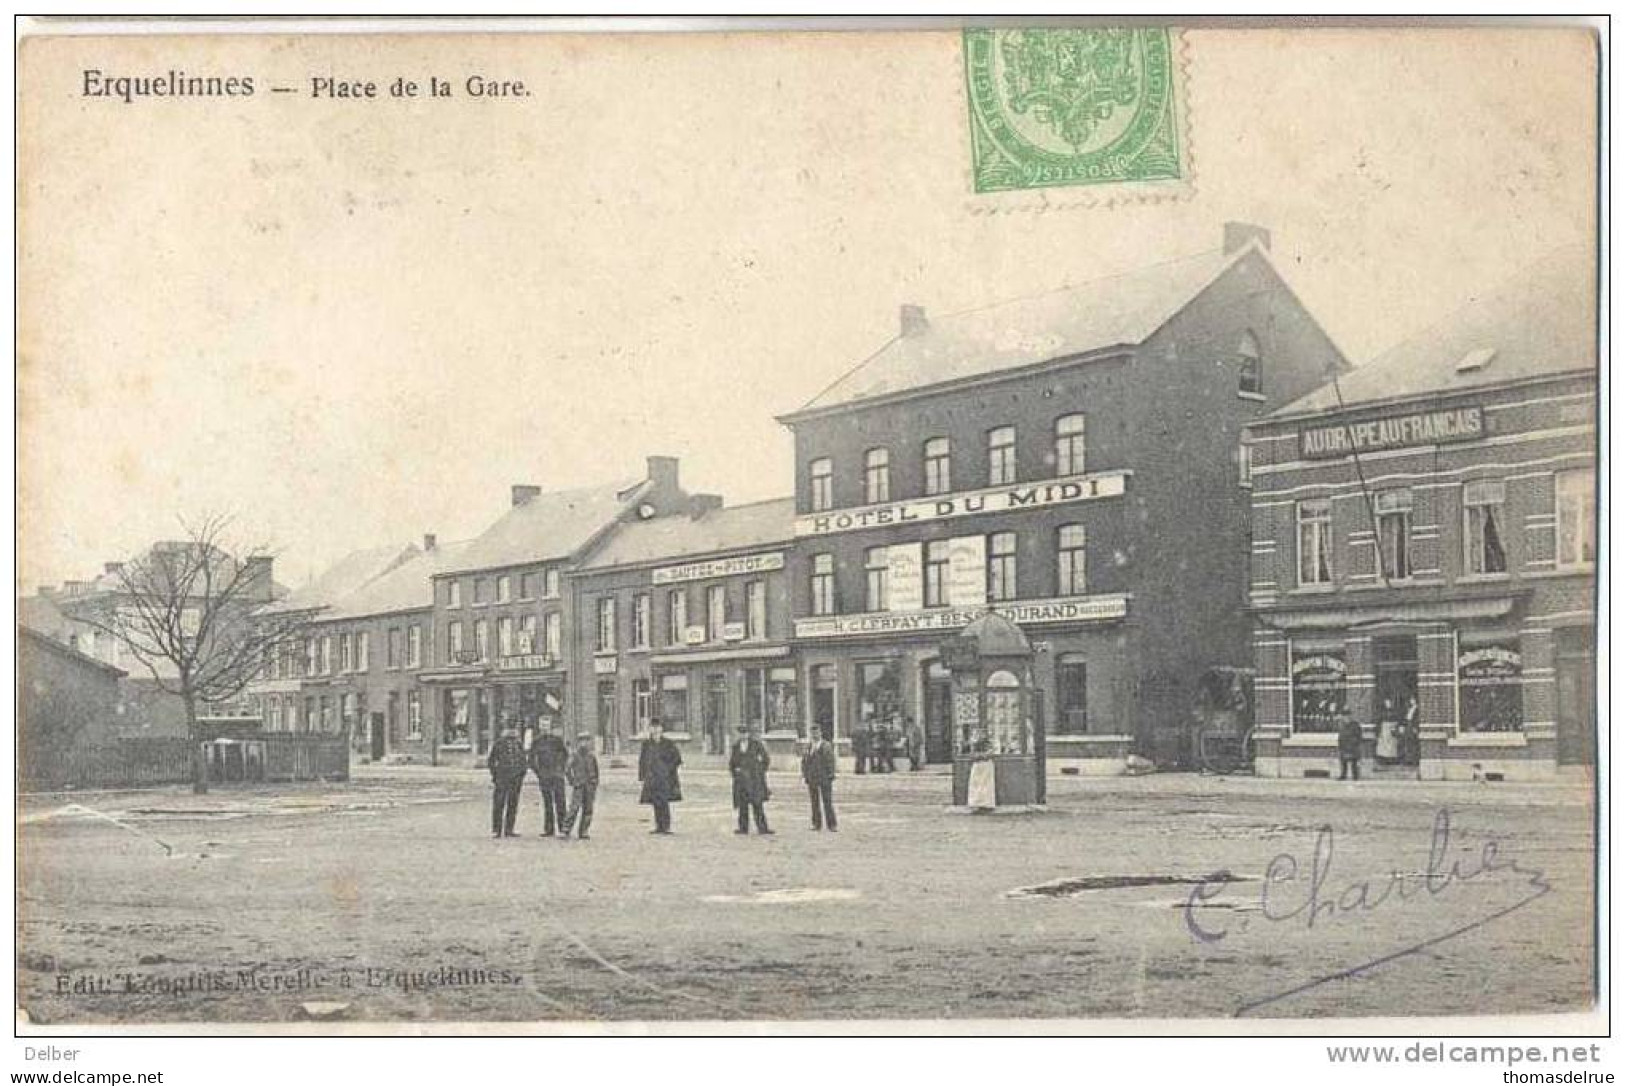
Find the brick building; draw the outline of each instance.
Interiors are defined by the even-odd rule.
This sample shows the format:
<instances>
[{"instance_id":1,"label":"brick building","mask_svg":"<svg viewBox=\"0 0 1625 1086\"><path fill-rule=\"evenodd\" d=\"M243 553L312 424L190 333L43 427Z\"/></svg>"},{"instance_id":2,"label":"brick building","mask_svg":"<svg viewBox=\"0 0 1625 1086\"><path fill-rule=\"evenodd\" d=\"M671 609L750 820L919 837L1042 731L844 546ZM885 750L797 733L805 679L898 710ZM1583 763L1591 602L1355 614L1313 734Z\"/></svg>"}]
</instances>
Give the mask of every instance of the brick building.
<instances>
[{"instance_id":1,"label":"brick building","mask_svg":"<svg viewBox=\"0 0 1625 1086\"><path fill-rule=\"evenodd\" d=\"M431 656L418 676L437 726L438 761L475 761L484 757L500 723L508 718L525 727L545 718L557 721L570 703L567 634L576 621L564 585L565 576L599 548L619 526L675 513L688 514L692 499L680 488L678 460L667 457L648 457L645 478L549 493L533 486L513 486L511 510L433 574Z\"/></svg>"},{"instance_id":2,"label":"brick building","mask_svg":"<svg viewBox=\"0 0 1625 1086\"><path fill-rule=\"evenodd\" d=\"M467 543L441 544L430 534L420 547L409 548L403 559L335 600L312 622L301 685L302 713L317 724L312 730L346 729L358 757L375 762L385 760L433 763L438 760L439 733L432 703L417 680L433 657L432 578L438 571L457 560Z\"/></svg>"},{"instance_id":3,"label":"brick building","mask_svg":"<svg viewBox=\"0 0 1625 1086\"><path fill-rule=\"evenodd\" d=\"M266 607L261 614L301 616L312 624L305 639L285 641L266 661L246 691L265 731L292 733L342 730L343 717L327 687L337 655L337 637L350 632L335 623L323 621L334 605L374 579L412 560L418 553L417 548L406 544L354 550L314 579ZM306 709L307 695L312 699Z\"/></svg>"},{"instance_id":4,"label":"brick building","mask_svg":"<svg viewBox=\"0 0 1625 1086\"><path fill-rule=\"evenodd\" d=\"M1597 371L1594 264L1583 252L1557 252L1490 296L1479 298L1395 349L1252 426L1247 437L1253 468L1252 608L1255 626L1257 771L1287 777L1335 770L1334 712L1346 708L1365 728L1367 761L1424 779L1547 776L1562 766L1594 765L1595 428Z\"/></svg>"},{"instance_id":5,"label":"brick building","mask_svg":"<svg viewBox=\"0 0 1625 1086\"><path fill-rule=\"evenodd\" d=\"M775 753L789 753L800 733L800 683L790 640L792 630L787 562L794 518L794 500L780 499L727 508L712 500L699 502L691 515L668 516L627 525L567 578L578 621L572 628L570 651L577 726L592 729L608 752L627 750L656 720L691 751L721 755L739 724L758 725Z\"/></svg>"},{"instance_id":6,"label":"brick building","mask_svg":"<svg viewBox=\"0 0 1625 1086\"><path fill-rule=\"evenodd\" d=\"M19 761L17 778L24 788L59 786L79 780L78 764L90 752L113 745L123 732L120 682L125 672L67 644L64 640L22 625L18 627L17 658L19 691L16 746Z\"/></svg>"},{"instance_id":7,"label":"brick building","mask_svg":"<svg viewBox=\"0 0 1625 1086\"><path fill-rule=\"evenodd\" d=\"M1241 427L1316 387L1347 362L1281 278L1268 256L1267 232L1230 223L1222 249L1033 298L930 321L917 307L903 307L900 335L806 406L780 419L795 433L796 517L790 571L807 724L844 741L855 720L913 718L924 726L928 761L948 761L954 750L947 677L938 654L943 639L992 607L1016 621L1036 643L1034 681L1046 705L1050 760L1107 772L1134 749L1169 763L1180 757L1197 680L1210 665L1248 663L1250 628L1244 611L1248 508L1238 466Z\"/></svg>"}]
</instances>

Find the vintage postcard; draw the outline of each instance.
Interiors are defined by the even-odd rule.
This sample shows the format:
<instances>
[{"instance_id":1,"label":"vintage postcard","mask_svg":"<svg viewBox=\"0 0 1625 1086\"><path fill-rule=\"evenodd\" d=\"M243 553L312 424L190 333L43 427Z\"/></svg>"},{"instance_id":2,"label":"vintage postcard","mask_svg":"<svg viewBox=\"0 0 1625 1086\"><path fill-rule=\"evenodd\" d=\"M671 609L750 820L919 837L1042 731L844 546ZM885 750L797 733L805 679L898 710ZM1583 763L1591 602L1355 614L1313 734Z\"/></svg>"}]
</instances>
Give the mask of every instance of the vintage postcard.
<instances>
[{"instance_id":1,"label":"vintage postcard","mask_svg":"<svg viewBox=\"0 0 1625 1086\"><path fill-rule=\"evenodd\" d=\"M476 32L392 22L341 34L315 26L33 24L18 40L16 1023L20 1032L1142 1032L1603 1030L1598 949L1599 609L1599 37L1584 26L1354 26L972 21L883 28L804 21L783 27L496 24Z\"/></svg>"}]
</instances>

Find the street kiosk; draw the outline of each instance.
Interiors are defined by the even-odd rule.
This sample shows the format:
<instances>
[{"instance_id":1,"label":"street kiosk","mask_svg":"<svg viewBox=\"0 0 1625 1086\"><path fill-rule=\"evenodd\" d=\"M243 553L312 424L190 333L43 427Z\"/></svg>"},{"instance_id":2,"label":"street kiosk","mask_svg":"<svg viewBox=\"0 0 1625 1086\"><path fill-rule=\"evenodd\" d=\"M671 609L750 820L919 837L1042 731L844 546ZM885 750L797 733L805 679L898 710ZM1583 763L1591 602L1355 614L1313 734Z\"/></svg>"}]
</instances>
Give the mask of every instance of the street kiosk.
<instances>
[{"instance_id":1,"label":"street kiosk","mask_svg":"<svg viewBox=\"0 0 1625 1086\"><path fill-rule=\"evenodd\" d=\"M955 752L952 800L955 806L982 809L1031 806L1045 803L1045 733L1040 692L1035 689L1032 671L1033 647L1016 623L992 611L971 622L963 631L944 644L941 657L952 679Z\"/></svg>"}]
</instances>

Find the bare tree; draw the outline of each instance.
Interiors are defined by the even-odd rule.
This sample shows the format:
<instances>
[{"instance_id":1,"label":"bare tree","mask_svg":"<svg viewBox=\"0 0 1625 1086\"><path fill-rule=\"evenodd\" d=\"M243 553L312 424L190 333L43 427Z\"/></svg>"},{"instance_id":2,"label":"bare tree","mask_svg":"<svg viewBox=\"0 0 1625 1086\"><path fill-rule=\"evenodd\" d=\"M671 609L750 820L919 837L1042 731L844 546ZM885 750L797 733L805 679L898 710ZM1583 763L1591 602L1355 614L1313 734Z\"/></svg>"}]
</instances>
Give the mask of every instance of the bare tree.
<instances>
[{"instance_id":1,"label":"bare tree","mask_svg":"<svg viewBox=\"0 0 1625 1086\"><path fill-rule=\"evenodd\" d=\"M181 699L190 741L194 792L207 792L207 769L202 750L199 710L204 706L236 698L281 647L302 636L309 615L266 608L273 599L270 552L261 547L233 555L221 545L230 519L213 514L195 526L186 526L186 540L156 544L136 560L109 567L115 585L74 609L74 618L117 639L151 676L158 688Z\"/></svg>"}]
</instances>

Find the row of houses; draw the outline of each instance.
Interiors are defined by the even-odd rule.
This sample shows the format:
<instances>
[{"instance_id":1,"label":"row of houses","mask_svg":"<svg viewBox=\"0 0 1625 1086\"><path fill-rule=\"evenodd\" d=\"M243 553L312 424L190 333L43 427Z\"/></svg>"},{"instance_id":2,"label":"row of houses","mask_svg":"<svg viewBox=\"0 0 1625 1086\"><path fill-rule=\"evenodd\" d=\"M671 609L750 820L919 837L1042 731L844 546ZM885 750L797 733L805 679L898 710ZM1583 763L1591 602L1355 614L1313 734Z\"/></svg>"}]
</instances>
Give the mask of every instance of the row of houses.
<instances>
[{"instance_id":1,"label":"row of houses","mask_svg":"<svg viewBox=\"0 0 1625 1086\"><path fill-rule=\"evenodd\" d=\"M1026 631L1052 768L1116 772L1132 753L1174 765L1187 755L1203 682L1217 670L1254 675L1256 768L1268 776L1319 775L1335 767L1335 715L1346 708L1365 726L1370 757L1407 776L1545 775L1593 761L1596 373L1594 268L1583 255L1558 254L1380 358L1351 366L1271 261L1267 231L1229 223L1219 249L1040 296L936 318L905 305L895 337L808 404L779 418L795 441L793 495L738 507L683 489L676 460L650 456L641 477L567 491L515 485L508 510L477 538L361 551L273 606L309 612L310 637L273 661L250 691L267 731L348 730L362 757L459 764L480 760L502 722L551 721L596 735L605 752L624 752L656 721L695 751L721 753L735 727L752 724L778 747L821 733L844 746L857 726L919 724L928 762L950 761L960 744L943 641L991 609Z\"/></svg>"}]
</instances>

